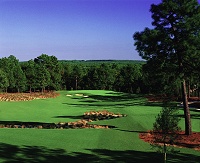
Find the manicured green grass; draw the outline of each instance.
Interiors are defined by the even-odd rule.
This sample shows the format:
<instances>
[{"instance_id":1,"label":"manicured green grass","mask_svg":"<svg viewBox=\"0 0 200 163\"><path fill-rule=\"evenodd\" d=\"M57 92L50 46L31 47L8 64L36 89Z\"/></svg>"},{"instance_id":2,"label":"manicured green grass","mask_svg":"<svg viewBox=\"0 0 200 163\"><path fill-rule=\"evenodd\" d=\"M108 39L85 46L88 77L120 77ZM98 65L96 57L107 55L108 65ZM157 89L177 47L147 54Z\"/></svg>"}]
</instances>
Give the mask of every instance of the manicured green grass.
<instances>
[{"instance_id":1,"label":"manicured green grass","mask_svg":"<svg viewBox=\"0 0 200 163\"><path fill-rule=\"evenodd\" d=\"M155 152L148 143L141 141L138 136L140 132L146 131L151 129L155 120L155 116L160 112L161 108L159 105L155 106L146 104L146 99L138 95L132 95L108 91L101 91L86 90L82 91L60 91L60 96L54 99L37 100L26 102L0 102L0 119L1 123L17 121L22 122L55 122L53 123L75 121L80 119L84 112L94 110L107 110L116 113L126 114L128 116L122 118L92 122L96 124L109 125L115 127L112 129L28 129L0 129L0 162L74 162L151 162L149 161L159 162L161 156ZM179 154L175 155L168 155L169 162L190 162L194 163L200 161L200 152L191 149L181 148ZM193 131L200 131L199 121L200 113L192 111L191 110ZM182 117L180 125L184 129L184 121ZM183 112L181 109L179 115L183 117ZM89 96L85 97L81 95Z\"/></svg>"}]
</instances>

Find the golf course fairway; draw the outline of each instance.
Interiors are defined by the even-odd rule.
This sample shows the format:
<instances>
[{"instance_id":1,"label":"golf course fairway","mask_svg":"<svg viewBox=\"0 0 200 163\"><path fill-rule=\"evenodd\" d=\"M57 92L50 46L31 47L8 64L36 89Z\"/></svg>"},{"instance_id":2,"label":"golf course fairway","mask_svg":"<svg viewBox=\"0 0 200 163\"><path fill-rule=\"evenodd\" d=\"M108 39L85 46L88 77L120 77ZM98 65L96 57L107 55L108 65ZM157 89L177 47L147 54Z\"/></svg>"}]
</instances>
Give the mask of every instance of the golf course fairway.
<instances>
[{"instance_id":1,"label":"golf course fairway","mask_svg":"<svg viewBox=\"0 0 200 163\"><path fill-rule=\"evenodd\" d=\"M153 162L162 162L162 155L158 153L152 148L150 144L139 139L139 133L148 131L152 129L155 118L162 108L160 105L148 105L147 99L140 95L134 95L110 91L94 90L82 90L78 91L59 91L60 95L56 98L42 99L36 99L32 101L12 102L0 102L0 124L25 122L44 123L72 122L80 120L85 112L106 110L110 112L123 114L127 116L119 118L89 122L92 124L107 125L113 127L108 129L96 129L92 128L78 129L47 129L25 128L0 128L0 162L28 162L32 163L39 162L45 163L50 162L54 163L69 162ZM168 163L181 162L199 163L200 159L200 151L187 148L174 148L180 153L174 154L167 154ZM200 124L199 122L200 112L191 111L192 127L193 131L200 132ZM180 109L179 113L181 118L180 127L184 130L183 110Z\"/></svg>"}]
</instances>

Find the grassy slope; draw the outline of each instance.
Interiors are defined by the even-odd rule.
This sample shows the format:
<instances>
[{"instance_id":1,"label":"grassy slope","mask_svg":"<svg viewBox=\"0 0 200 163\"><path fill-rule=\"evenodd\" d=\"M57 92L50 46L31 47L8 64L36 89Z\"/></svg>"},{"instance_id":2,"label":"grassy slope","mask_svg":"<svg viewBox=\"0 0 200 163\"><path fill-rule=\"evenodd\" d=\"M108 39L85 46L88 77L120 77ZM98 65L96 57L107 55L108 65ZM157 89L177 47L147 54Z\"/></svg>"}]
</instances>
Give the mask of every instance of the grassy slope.
<instances>
[{"instance_id":1,"label":"grassy slope","mask_svg":"<svg viewBox=\"0 0 200 163\"><path fill-rule=\"evenodd\" d=\"M86 129L50 130L26 129L0 129L0 152L8 150L6 154L0 154L0 159L19 161L23 160L24 162L28 159L33 159L37 162L42 162L44 159L47 163L52 161L62 162L66 159L72 161L77 160L81 162L83 158L89 162L95 162L102 158L102 162L117 161L125 162L129 161L133 162L133 157L136 163L149 160L155 161L157 156L151 148L149 144L142 141L138 138L138 132L151 129L156 115L160 112L160 107L156 106L145 106L145 99L141 97L135 96L131 97L127 95L108 91L71 91L67 92L63 91L59 97L55 99L37 100L26 102L0 102L0 121L13 121L36 122L65 122L78 120L85 111L96 110L108 110L117 113L119 112L127 115L127 117L116 119L94 122L92 123L110 125L116 127L113 129ZM187 158L193 159L194 161L200 159L200 153L196 151L188 149L181 149L181 153L175 158L187 162ZM199 113L191 113L193 116L193 130L200 131L200 127L198 121ZM75 96L76 93L89 95L89 98L86 98ZM67 97L66 94L71 94L71 97ZM181 126L183 127L184 124L182 119ZM16 158L16 154L21 156ZM171 156L171 161L175 160ZM183 114L181 110L179 114ZM28 157L31 152L32 154Z\"/></svg>"}]
</instances>

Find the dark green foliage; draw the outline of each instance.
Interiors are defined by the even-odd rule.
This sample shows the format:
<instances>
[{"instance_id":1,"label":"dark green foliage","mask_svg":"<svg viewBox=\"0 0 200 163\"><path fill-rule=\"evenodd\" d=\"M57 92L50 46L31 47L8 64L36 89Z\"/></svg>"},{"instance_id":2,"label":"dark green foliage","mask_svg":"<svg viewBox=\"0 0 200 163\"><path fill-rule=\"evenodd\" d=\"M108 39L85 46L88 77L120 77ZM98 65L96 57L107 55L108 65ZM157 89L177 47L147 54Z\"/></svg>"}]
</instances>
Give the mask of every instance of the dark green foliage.
<instances>
[{"instance_id":1,"label":"dark green foliage","mask_svg":"<svg viewBox=\"0 0 200 163\"><path fill-rule=\"evenodd\" d=\"M9 82L5 72L1 69L0 70L0 90L3 90L6 91L8 86L9 86ZM1 92L2 91L0 91L0 92Z\"/></svg>"},{"instance_id":2,"label":"dark green foliage","mask_svg":"<svg viewBox=\"0 0 200 163\"><path fill-rule=\"evenodd\" d=\"M60 64L55 56L49 56L45 54L43 54L38 57L34 59L34 62L37 64L42 64L44 67L48 72L50 76L50 79L48 85L51 90L59 90L61 87L61 71Z\"/></svg>"},{"instance_id":3,"label":"dark green foliage","mask_svg":"<svg viewBox=\"0 0 200 163\"><path fill-rule=\"evenodd\" d=\"M36 78L37 74L36 70L35 63L33 60L29 60L29 61L24 63L21 65L26 77L27 81L27 88L28 86L30 93L32 90L32 88L35 89L37 88L37 83Z\"/></svg>"},{"instance_id":4,"label":"dark green foliage","mask_svg":"<svg viewBox=\"0 0 200 163\"><path fill-rule=\"evenodd\" d=\"M45 88L50 84L50 74L43 64L37 64L35 65L36 67L36 71L37 75L35 79L37 84L37 88L41 88L43 93L44 90L45 92Z\"/></svg>"},{"instance_id":5,"label":"dark green foliage","mask_svg":"<svg viewBox=\"0 0 200 163\"><path fill-rule=\"evenodd\" d=\"M172 106L166 106L164 107L163 107L160 113L160 114L157 115L155 123L153 125L153 130L152 135L153 133L153 138L152 147L156 148L158 152L160 152L164 154L164 162L166 162L167 153L175 153L179 151L175 151L173 146L171 145L175 144L176 140L180 137L179 136L180 127L178 126L180 119L178 116L178 112L177 111L178 109Z\"/></svg>"},{"instance_id":6,"label":"dark green foliage","mask_svg":"<svg viewBox=\"0 0 200 163\"><path fill-rule=\"evenodd\" d=\"M153 20L152 24L155 28L153 29L145 28L143 32L135 32L134 37L136 48L142 58L147 60L148 68L146 71L151 79L156 72L155 79L158 79L158 84L161 80L165 80L167 78L172 78L169 76L176 76L177 80L179 78L181 79L179 80L192 78L192 76L199 76L200 68L199 70L200 56L199 58L200 52L200 6L196 0L163 0L161 4L155 5L153 4L151 7L152 16ZM163 87L162 84L161 82L161 87Z\"/></svg>"},{"instance_id":7,"label":"dark green foliage","mask_svg":"<svg viewBox=\"0 0 200 163\"><path fill-rule=\"evenodd\" d=\"M110 65L103 63L98 66L93 68L92 68L88 75L90 82L90 86L91 84L94 89L95 87L100 90L112 90L112 87L115 80L115 77L114 72Z\"/></svg>"},{"instance_id":8,"label":"dark green foliage","mask_svg":"<svg viewBox=\"0 0 200 163\"><path fill-rule=\"evenodd\" d=\"M180 83L182 99L184 108L185 116L185 130L186 134L190 135L192 131L191 128L190 114L189 110L188 103L186 88L186 80L188 80L188 74L194 74L193 72L199 73L199 69L200 39L200 6L196 0L162 0L162 3L157 5L153 4L151 5L152 19L153 17L152 25L155 27L152 29L146 28L141 32L136 32L133 37L135 41L136 48L142 58L147 60L149 67L153 67L152 72L151 70L147 73L150 77L155 77L155 80L162 81L159 88L165 92L167 84L167 89L173 89L174 85ZM172 79L172 83L170 82L168 83L166 82ZM156 75L152 76L152 73L156 73Z\"/></svg>"},{"instance_id":9,"label":"dark green foliage","mask_svg":"<svg viewBox=\"0 0 200 163\"><path fill-rule=\"evenodd\" d=\"M180 118L178 118L178 114L177 111L178 109L174 107L163 107L163 108L156 118L156 122L153 125L153 131L155 132L159 132L163 134L164 136L162 140L164 141L166 135L167 136L168 134L173 135L178 133L176 132L180 130L180 128L178 126L178 124L180 120ZM172 141L174 140L170 140L170 142Z\"/></svg>"},{"instance_id":10,"label":"dark green foliage","mask_svg":"<svg viewBox=\"0 0 200 163\"><path fill-rule=\"evenodd\" d=\"M146 89L143 88L147 87L143 81L142 71L141 67L146 62L142 61L58 61L55 56L50 56L43 54L33 60L29 60L28 62L20 62L13 56L6 58L0 59L0 68L4 71L0 74L5 74L8 81L7 87L2 86L2 90L8 88L8 92L26 91L33 92L31 91L58 90L62 89L73 90L79 89L86 90L90 89L99 90L114 90L132 93L145 93Z\"/></svg>"},{"instance_id":11,"label":"dark green foliage","mask_svg":"<svg viewBox=\"0 0 200 163\"><path fill-rule=\"evenodd\" d=\"M15 56L11 56L7 58L5 58L5 57L0 60L0 66L2 70L6 73L6 76L8 80L9 85L8 89L14 89L15 87L15 83L16 83L14 79L14 75L13 68L15 67L15 63L14 65L13 60L10 59L14 57Z\"/></svg>"},{"instance_id":12,"label":"dark green foliage","mask_svg":"<svg viewBox=\"0 0 200 163\"><path fill-rule=\"evenodd\" d=\"M26 77L20 66L18 65L15 69L14 75L16 83L16 87L18 92L24 91L26 89L25 85L26 87Z\"/></svg>"},{"instance_id":13,"label":"dark green foliage","mask_svg":"<svg viewBox=\"0 0 200 163\"><path fill-rule=\"evenodd\" d=\"M144 89L139 87L145 87L145 85L142 85L143 81L142 75L142 70L141 68L143 64L143 62L136 63L134 62L127 64L127 62L121 61L122 62L118 61L113 62L109 61L103 62L97 62L93 61L89 62L85 61L65 61L67 62L62 62L62 66L64 67L64 71L65 75L62 79L68 90L75 89L77 84L77 89L83 89L88 90L86 89L103 90L114 90L126 92L139 93L139 89L144 90ZM127 81L131 80L131 84L129 81L129 84L132 87L126 88L127 85L128 87ZM127 69L124 67L131 67L130 69L128 68Z\"/></svg>"},{"instance_id":14,"label":"dark green foliage","mask_svg":"<svg viewBox=\"0 0 200 163\"><path fill-rule=\"evenodd\" d=\"M73 90L77 89L88 90L88 89L99 90L103 89L108 90L112 90L131 93L161 93L161 90L164 88L170 92L175 92L180 95L178 82L175 75L171 72L171 76L163 80L162 75L157 74L157 69L156 68L154 74L151 71L152 65L150 66L141 61L137 62L133 61L98 61L95 65L95 61L59 61L53 56L48 56L43 54L35 59L27 62L19 62L16 58L10 57L14 59L4 58L0 59L0 67L6 75L8 82L8 91L13 92L18 91L18 86L20 91L27 91L31 92L37 90L55 90L62 89ZM196 83L199 79L197 75L191 82L191 88L197 89L198 85ZM170 83L174 82L174 86L169 89L165 83ZM172 66L170 72L174 71ZM154 68L158 67L156 63ZM17 81L17 78L22 79ZM13 65L12 60L15 61ZM166 71L170 71L167 68Z\"/></svg>"},{"instance_id":15,"label":"dark green foliage","mask_svg":"<svg viewBox=\"0 0 200 163\"><path fill-rule=\"evenodd\" d=\"M121 90L121 91L125 92L134 93L140 93L140 85L142 77L142 72L141 65L135 65L127 64L129 65L125 65L121 68L117 77L117 83L116 83Z\"/></svg>"},{"instance_id":16,"label":"dark green foliage","mask_svg":"<svg viewBox=\"0 0 200 163\"><path fill-rule=\"evenodd\" d=\"M4 72L8 81L8 87L6 87L6 89L8 88L8 90L13 92L18 91L18 92L23 91L25 90L26 82L26 78L24 72L22 70L18 60L17 60L15 56L11 55L7 58L4 58L0 59L0 67Z\"/></svg>"},{"instance_id":17,"label":"dark green foliage","mask_svg":"<svg viewBox=\"0 0 200 163\"><path fill-rule=\"evenodd\" d=\"M169 94L172 96L179 97L181 96L180 89L180 78L178 77L178 73L176 68L174 66L170 66L170 64L167 64L160 66L161 63L159 61L155 60L151 60L147 62L149 63L144 65L143 64L143 69L144 81L148 87L150 92L148 93L160 94L164 94L168 95Z\"/></svg>"},{"instance_id":18,"label":"dark green foliage","mask_svg":"<svg viewBox=\"0 0 200 163\"><path fill-rule=\"evenodd\" d=\"M84 68L79 65L75 65L73 68L70 77L71 75L71 88L75 90L77 90L81 88L82 82L81 84L82 80L82 79L84 75Z\"/></svg>"},{"instance_id":19,"label":"dark green foliage","mask_svg":"<svg viewBox=\"0 0 200 163\"><path fill-rule=\"evenodd\" d=\"M70 84L70 79L69 81L71 74L70 76L72 69L71 71L71 66L68 64L66 64L62 62L61 65L61 83L62 89L66 90L70 90L71 89Z\"/></svg>"}]
</instances>

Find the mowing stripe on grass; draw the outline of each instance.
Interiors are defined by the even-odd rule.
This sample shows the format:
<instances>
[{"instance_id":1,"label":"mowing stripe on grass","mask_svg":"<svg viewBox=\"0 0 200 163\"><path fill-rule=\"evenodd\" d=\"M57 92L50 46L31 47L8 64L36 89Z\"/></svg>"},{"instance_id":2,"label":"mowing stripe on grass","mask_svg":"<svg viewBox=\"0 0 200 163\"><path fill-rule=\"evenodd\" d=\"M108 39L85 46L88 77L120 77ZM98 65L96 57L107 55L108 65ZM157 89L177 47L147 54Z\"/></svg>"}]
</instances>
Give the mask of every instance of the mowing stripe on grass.
<instances>
[{"instance_id":1,"label":"mowing stripe on grass","mask_svg":"<svg viewBox=\"0 0 200 163\"><path fill-rule=\"evenodd\" d=\"M54 99L35 100L24 102L0 102L0 121L42 122L52 123L76 121L80 119L84 112L94 110L107 110L116 113L126 114L128 117L91 122L95 124L108 125L116 127L112 129L69 129L65 130L59 129L48 129L44 130L36 129L0 129L0 151L2 152L11 149L8 147L16 148L16 150L8 151L0 156L0 160L13 162L17 159L13 157L14 160L9 160L12 158L9 152L14 156L17 154L19 155L26 150L39 152L33 158L40 160L40 158L47 160L53 157L54 161L62 161L67 159L83 161L85 159L91 162L92 160L98 162L98 159L102 158L104 162L117 162L118 159L125 163L127 158L130 162L133 158L139 162L151 160L152 156L157 155L151 148L149 144L139 139L138 133L151 129L157 115L161 111L161 106L149 106L145 104L146 99L139 95L132 95L109 91L101 91L85 90L83 91L60 91L60 96ZM178 157L178 162L188 162L192 160L194 163L200 156L200 152L189 149L180 149L181 153ZM192 116L192 126L195 131L200 131L199 120L199 112L191 112ZM83 94L83 96L78 96L74 99L73 96L65 96L68 94ZM21 161L27 162L28 156ZM170 162L174 162L177 158L173 158ZM181 127L184 126L182 119L181 122ZM179 112L182 117L184 112ZM69 158L66 154L70 154Z\"/></svg>"}]
</instances>

